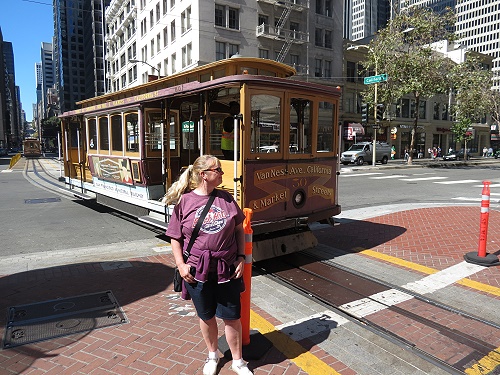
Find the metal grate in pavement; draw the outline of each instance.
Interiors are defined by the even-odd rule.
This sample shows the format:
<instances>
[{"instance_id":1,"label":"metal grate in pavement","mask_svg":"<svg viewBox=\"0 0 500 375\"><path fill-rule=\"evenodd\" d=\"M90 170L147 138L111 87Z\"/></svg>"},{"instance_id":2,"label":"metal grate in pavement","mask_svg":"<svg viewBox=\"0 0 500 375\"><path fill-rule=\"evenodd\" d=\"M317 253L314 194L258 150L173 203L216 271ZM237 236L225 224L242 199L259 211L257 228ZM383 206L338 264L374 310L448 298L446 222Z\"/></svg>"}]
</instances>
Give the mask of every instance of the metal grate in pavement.
<instances>
[{"instance_id":1,"label":"metal grate in pavement","mask_svg":"<svg viewBox=\"0 0 500 375\"><path fill-rule=\"evenodd\" d=\"M46 203L59 202L62 200L58 197L55 197L51 198L41 198L29 199L25 199L25 204L29 204Z\"/></svg>"},{"instance_id":2,"label":"metal grate in pavement","mask_svg":"<svg viewBox=\"0 0 500 375\"><path fill-rule=\"evenodd\" d=\"M129 322L111 291L105 291L96 293L23 305L9 307L7 313L7 324L3 344L4 349L73 334Z\"/></svg>"}]
</instances>

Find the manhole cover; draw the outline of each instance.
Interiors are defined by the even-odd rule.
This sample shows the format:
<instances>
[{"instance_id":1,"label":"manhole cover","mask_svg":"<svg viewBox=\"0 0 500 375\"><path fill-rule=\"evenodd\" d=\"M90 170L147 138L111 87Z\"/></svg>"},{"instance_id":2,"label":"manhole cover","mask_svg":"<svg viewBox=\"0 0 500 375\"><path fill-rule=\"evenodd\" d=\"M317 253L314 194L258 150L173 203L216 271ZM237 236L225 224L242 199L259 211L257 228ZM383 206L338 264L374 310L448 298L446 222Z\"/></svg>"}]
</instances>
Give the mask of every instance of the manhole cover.
<instances>
[{"instance_id":1,"label":"manhole cover","mask_svg":"<svg viewBox=\"0 0 500 375\"><path fill-rule=\"evenodd\" d=\"M72 334L129 322L111 291L105 291L96 293L17 306L9 307L7 314L7 323L3 345L4 349Z\"/></svg>"}]
</instances>

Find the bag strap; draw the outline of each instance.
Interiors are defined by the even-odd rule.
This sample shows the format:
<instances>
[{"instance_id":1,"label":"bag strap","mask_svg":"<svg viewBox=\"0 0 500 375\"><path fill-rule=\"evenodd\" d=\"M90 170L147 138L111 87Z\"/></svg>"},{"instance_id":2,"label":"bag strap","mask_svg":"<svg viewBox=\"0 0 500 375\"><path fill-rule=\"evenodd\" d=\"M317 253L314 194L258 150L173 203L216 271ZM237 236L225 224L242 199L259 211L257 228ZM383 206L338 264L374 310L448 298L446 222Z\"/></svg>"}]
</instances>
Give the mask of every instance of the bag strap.
<instances>
[{"instance_id":1,"label":"bag strap","mask_svg":"<svg viewBox=\"0 0 500 375\"><path fill-rule=\"evenodd\" d=\"M200 229L203 222L215 198L215 189L214 189L211 194L208 200L206 205L203 210L191 235L189 243L186 249L183 253L184 261L186 262L189 255L192 247Z\"/></svg>"}]
</instances>

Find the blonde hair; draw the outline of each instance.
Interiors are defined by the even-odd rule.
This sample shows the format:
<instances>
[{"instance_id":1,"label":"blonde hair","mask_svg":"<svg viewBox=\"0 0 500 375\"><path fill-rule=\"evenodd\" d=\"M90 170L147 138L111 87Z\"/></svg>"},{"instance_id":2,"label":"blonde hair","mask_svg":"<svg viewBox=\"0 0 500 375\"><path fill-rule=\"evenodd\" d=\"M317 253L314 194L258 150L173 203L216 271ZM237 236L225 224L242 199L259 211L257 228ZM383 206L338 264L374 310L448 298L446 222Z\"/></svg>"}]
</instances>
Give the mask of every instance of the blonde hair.
<instances>
[{"instance_id":1,"label":"blonde hair","mask_svg":"<svg viewBox=\"0 0 500 375\"><path fill-rule=\"evenodd\" d=\"M202 155L195 160L193 164L188 166L188 168L184 170L177 180L170 186L162 200L163 203L170 204L176 204L180 202L182 195L195 189L201 184L202 180L200 173L205 170L211 168L219 163L218 158L212 155Z\"/></svg>"}]
</instances>

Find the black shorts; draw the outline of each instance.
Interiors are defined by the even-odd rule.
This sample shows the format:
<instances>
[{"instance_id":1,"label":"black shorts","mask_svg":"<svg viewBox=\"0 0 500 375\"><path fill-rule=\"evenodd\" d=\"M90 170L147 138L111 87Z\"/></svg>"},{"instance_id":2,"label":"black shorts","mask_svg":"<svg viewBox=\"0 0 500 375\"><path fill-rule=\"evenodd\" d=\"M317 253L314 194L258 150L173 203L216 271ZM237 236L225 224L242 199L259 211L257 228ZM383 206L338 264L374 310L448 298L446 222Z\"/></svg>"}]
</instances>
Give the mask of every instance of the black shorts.
<instances>
[{"instance_id":1,"label":"black shorts","mask_svg":"<svg viewBox=\"0 0 500 375\"><path fill-rule=\"evenodd\" d=\"M221 319L232 320L240 319L241 306L240 295L243 279L232 279L228 282L222 283L217 283L217 275L210 273L207 282L197 282L190 284L184 281L187 290L192 300L198 315L201 320L209 320L215 316Z\"/></svg>"}]
</instances>

